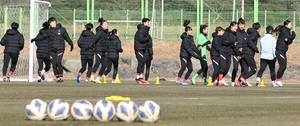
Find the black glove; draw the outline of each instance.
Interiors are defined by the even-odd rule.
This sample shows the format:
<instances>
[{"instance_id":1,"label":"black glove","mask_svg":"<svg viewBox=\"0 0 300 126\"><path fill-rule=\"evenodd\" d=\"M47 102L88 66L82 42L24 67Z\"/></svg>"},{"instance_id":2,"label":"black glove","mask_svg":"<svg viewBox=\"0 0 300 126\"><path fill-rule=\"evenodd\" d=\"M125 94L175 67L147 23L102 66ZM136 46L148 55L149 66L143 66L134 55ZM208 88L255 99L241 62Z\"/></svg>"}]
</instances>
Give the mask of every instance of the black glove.
<instances>
[{"instance_id":1,"label":"black glove","mask_svg":"<svg viewBox=\"0 0 300 126\"><path fill-rule=\"evenodd\" d=\"M150 60L153 60L153 55L149 56L150 58Z\"/></svg>"},{"instance_id":2,"label":"black glove","mask_svg":"<svg viewBox=\"0 0 300 126\"><path fill-rule=\"evenodd\" d=\"M259 53L259 50L255 50L256 53Z\"/></svg>"},{"instance_id":3,"label":"black glove","mask_svg":"<svg viewBox=\"0 0 300 126\"><path fill-rule=\"evenodd\" d=\"M202 59L201 55L199 55L195 58L198 59Z\"/></svg>"},{"instance_id":4,"label":"black glove","mask_svg":"<svg viewBox=\"0 0 300 126\"><path fill-rule=\"evenodd\" d=\"M204 47L202 46L208 46L206 45L211 44L211 40L210 42L209 40L200 46Z\"/></svg>"},{"instance_id":5,"label":"black glove","mask_svg":"<svg viewBox=\"0 0 300 126\"><path fill-rule=\"evenodd\" d=\"M292 36L295 37L296 35L294 31L292 31Z\"/></svg>"},{"instance_id":6,"label":"black glove","mask_svg":"<svg viewBox=\"0 0 300 126\"><path fill-rule=\"evenodd\" d=\"M69 46L71 46L71 48L70 50L71 52L74 48L73 44Z\"/></svg>"},{"instance_id":7,"label":"black glove","mask_svg":"<svg viewBox=\"0 0 300 126\"><path fill-rule=\"evenodd\" d=\"M31 43L33 43L35 40L36 39L31 39Z\"/></svg>"}]
</instances>

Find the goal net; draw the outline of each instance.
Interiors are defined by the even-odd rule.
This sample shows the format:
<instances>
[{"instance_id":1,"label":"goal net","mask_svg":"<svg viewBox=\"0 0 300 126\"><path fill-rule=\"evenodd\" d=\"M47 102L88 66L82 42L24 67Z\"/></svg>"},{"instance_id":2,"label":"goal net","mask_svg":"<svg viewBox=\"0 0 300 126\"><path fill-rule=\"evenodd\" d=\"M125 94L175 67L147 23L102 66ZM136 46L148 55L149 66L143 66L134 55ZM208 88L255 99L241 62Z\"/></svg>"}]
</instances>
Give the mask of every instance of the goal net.
<instances>
[{"instance_id":1,"label":"goal net","mask_svg":"<svg viewBox=\"0 0 300 126\"><path fill-rule=\"evenodd\" d=\"M37 76L37 70L38 66L35 54L36 50L36 47L34 43L30 43L30 39L34 38L38 34L39 30L42 26L43 22L47 21L48 17L48 9L51 5L48 1L32 0L20 0L16 1L8 0L3 0L0 9L0 37L2 38L6 32L7 29L10 29L10 25L13 21L19 23L19 29L20 33L24 35L25 42L24 45L24 49L20 53L16 69L12 77L11 76L11 81L26 81L33 82ZM3 69L3 54L0 58L0 68ZM0 49L3 53L4 48L2 45ZM1 76L3 76L1 71Z\"/></svg>"}]
</instances>

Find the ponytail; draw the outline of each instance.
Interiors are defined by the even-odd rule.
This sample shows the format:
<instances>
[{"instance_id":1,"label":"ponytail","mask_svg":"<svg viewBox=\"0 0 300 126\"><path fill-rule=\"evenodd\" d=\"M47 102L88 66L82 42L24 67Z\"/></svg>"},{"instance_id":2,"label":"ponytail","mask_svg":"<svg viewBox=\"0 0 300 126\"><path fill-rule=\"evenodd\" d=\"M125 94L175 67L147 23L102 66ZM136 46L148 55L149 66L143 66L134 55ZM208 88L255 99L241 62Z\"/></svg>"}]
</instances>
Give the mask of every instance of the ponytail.
<instances>
[{"instance_id":1,"label":"ponytail","mask_svg":"<svg viewBox=\"0 0 300 126\"><path fill-rule=\"evenodd\" d=\"M116 35L118 31L117 29L113 29L110 33L110 35Z\"/></svg>"},{"instance_id":2,"label":"ponytail","mask_svg":"<svg viewBox=\"0 0 300 126\"><path fill-rule=\"evenodd\" d=\"M190 31L188 30L192 30L193 29L189 26L188 26L190 22L190 20L184 20L183 26L185 27L185 32Z\"/></svg>"},{"instance_id":3,"label":"ponytail","mask_svg":"<svg viewBox=\"0 0 300 126\"><path fill-rule=\"evenodd\" d=\"M281 25L278 25L275 29L276 36L278 36L280 32L280 29L285 26Z\"/></svg>"},{"instance_id":4,"label":"ponytail","mask_svg":"<svg viewBox=\"0 0 300 126\"><path fill-rule=\"evenodd\" d=\"M105 20L104 20L102 17L98 19L98 21L100 24L101 26L104 22L108 22Z\"/></svg>"}]
</instances>

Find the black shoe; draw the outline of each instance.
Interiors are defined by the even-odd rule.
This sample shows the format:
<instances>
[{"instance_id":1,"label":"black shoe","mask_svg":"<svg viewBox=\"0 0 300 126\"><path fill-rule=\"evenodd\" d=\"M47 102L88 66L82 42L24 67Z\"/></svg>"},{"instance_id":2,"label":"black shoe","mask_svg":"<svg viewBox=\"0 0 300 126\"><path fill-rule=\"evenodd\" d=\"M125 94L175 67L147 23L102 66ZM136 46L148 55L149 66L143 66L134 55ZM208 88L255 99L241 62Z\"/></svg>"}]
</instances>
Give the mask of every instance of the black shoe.
<instances>
[{"instance_id":1,"label":"black shoe","mask_svg":"<svg viewBox=\"0 0 300 126\"><path fill-rule=\"evenodd\" d=\"M42 80L45 80L45 78L43 74L40 76Z\"/></svg>"},{"instance_id":2,"label":"black shoe","mask_svg":"<svg viewBox=\"0 0 300 126\"><path fill-rule=\"evenodd\" d=\"M37 82L42 82L42 80L40 79L38 79Z\"/></svg>"},{"instance_id":3,"label":"black shoe","mask_svg":"<svg viewBox=\"0 0 300 126\"><path fill-rule=\"evenodd\" d=\"M10 82L10 76L8 75L6 79L6 82Z\"/></svg>"}]
</instances>

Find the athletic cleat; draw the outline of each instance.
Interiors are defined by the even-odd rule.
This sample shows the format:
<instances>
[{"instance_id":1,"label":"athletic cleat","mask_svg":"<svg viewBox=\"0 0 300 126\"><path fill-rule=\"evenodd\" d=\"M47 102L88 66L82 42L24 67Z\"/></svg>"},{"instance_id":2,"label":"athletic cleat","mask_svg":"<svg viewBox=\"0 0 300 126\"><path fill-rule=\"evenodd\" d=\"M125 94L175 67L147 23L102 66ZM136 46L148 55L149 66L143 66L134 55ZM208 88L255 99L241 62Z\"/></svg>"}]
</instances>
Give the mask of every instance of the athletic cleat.
<instances>
[{"instance_id":1,"label":"athletic cleat","mask_svg":"<svg viewBox=\"0 0 300 126\"><path fill-rule=\"evenodd\" d=\"M223 86L223 81L221 81L223 80L219 81L217 86Z\"/></svg>"},{"instance_id":2,"label":"athletic cleat","mask_svg":"<svg viewBox=\"0 0 300 126\"><path fill-rule=\"evenodd\" d=\"M222 79L223 85L228 86L228 85L225 80L224 78Z\"/></svg>"},{"instance_id":3,"label":"athletic cleat","mask_svg":"<svg viewBox=\"0 0 300 126\"><path fill-rule=\"evenodd\" d=\"M3 78L3 82L6 82L6 78Z\"/></svg>"},{"instance_id":4,"label":"athletic cleat","mask_svg":"<svg viewBox=\"0 0 300 126\"><path fill-rule=\"evenodd\" d=\"M190 85L186 82L182 82L181 85L185 86Z\"/></svg>"},{"instance_id":5,"label":"athletic cleat","mask_svg":"<svg viewBox=\"0 0 300 126\"><path fill-rule=\"evenodd\" d=\"M279 87L283 87L283 84L281 80L279 80L277 81L276 79L275 84L279 86Z\"/></svg>"},{"instance_id":6,"label":"athletic cleat","mask_svg":"<svg viewBox=\"0 0 300 126\"><path fill-rule=\"evenodd\" d=\"M62 83L63 81L61 78L57 78L56 83Z\"/></svg>"},{"instance_id":7,"label":"athletic cleat","mask_svg":"<svg viewBox=\"0 0 300 126\"><path fill-rule=\"evenodd\" d=\"M196 86L196 82L195 79L190 79L190 80L194 86L195 84Z\"/></svg>"},{"instance_id":8,"label":"athletic cleat","mask_svg":"<svg viewBox=\"0 0 300 126\"><path fill-rule=\"evenodd\" d=\"M85 80L85 83L88 83L89 81L90 80Z\"/></svg>"},{"instance_id":9,"label":"athletic cleat","mask_svg":"<svg viewBox=\"0 0 300 126\"><path fill-rule=\"evenodd\" d=\"M207 85L208 83L209 82L204 82L204 85Z\"/></svg>"},{"instance_id":10,"label":"athletic cleat","mask_svg":"<svg viewBox=\"0 0 300 126\"><path fill-rule=\"evenodd\" d=\"M246 84L247 85L245 86L252 87L252 83L251 85L247 80Z\"/></svg>"},{"instance_id":11,"label":"athletic cleat","mask_svg":"<svg viewBox=\"0 0 300 126\"><path fill-rule=\"evenodd\" d=\"M102 83L100 80L101 79L96 79L94 82L95 83L99 83L97 84Z\"/></svg>"},{"instance_id":12,"label":"athletic cleat","mask_svg":"<svg viewBox=\"0 0 300 126\"><path fill-rule=\"evenodd\" d=\"M140 81L145 84L147 84L149 82L141 78Z\"/></svg>"},{"instance_id":13,"label":"athletic cleat","mask_svg":"<svg viewBox=\"0 0 300 126\"><path fill-rule=\"evenodd\" d=\"M181 85L182 81L180 80L176 80L176 84L177 84Z\"/></svg>"},{"instance_id":14,"label":"athletic cleat","mask_svg":"<svg viewBox=\"0 0 300 126\"><path fill-rule=\"evenodd\" d=\"M37 82L42 82L42 79L38 79Z\"/></svg>"},{"instance_id":15,"label":"athletic cleat","mask_svg":"<svg viewBox=\"0 0 300 126\"><path fill-rule=\"evenodd\" d=\"M241 87L241 82L240 81L236 81L235 86L240 87Z\"/></svg>"},{"instance_id":16,"label":"athletic cleat","mask_svg":"<svg viewBox=\"0 0 300 126\"><path fill-rule=\"evenodd\" d=\"M6 79L6 82L10 82L10 75L8 75Z\"/></svg>"},{"instance_id":17,"label":"athletic cleat","mask_svg":"<svg viewBox=\"0 0 300 126\"><path fill-rule=\"evenodd\" d=\"M259 86L260 85L260 81L256 81L256 86Z\"/></svg>"},{"instance_id":18,"label":"athletic cleat","mask_svg":"<svg viewBox=\"0 0 300 126\"><path fill-rule=\"evenodd\" d=\"M218 86L218 81L216 79L213 83L213 86Z\"/></svg>"},{"instance_id":19,"label":"athletic cleat","mask_svg":"<svg viewBox=\"0 0 300 126\"><path fill-rule=\"evenodd\" d=\"M96 83L95 82L95 80L92 76L89 81L92 82Z\"/></svg>"},{"instance_id":20,"label":"athletic cleat","mask_svg":"<svg viewBox=\"0 0 300 126\"><path fill-rule=\"evenodd\" d=\"M137 79L136 82L141 85L142 85L146 84L140 79Z\"/></svg>"},{"instance_id":21,"label":"athletic cleat","mask_svg":"<svg viewBox=\"0 0 300 126\"><path fill-rule=\"evenodd\" d=\"M242 84L247 85L247 83L246 78L245 80L242 76L240 79Z\"/></svg>"},{"instance_id":22,"label":"athletic cleat","mask_svg":"<svg viewBox=\"0 0 300 126\"><path fill-rule=\"evenodd\" d=\"M80 83L80 81L81 77L80 79L81 75L79 73L76 78L76 82L79 83Z\"/></svg>"},{"instance_id":23,"label":"athletic cleat","mask_svg":"<svg viewBox=\"0 0 300 126\"><path fill-rule=\"evenodd\" d=\"M279 85L277 85L273 80L272 83L273 87L279 87Z\"/></svg>"},{"instance_id":24,"label":"athletic cleat","mask_svg":"<svg viewBox=\"0 0 300 126\"><path fill-rule=\"evenodd\" d=\"M235 82L232 82L231 85L233 87L236 85Z\"/></svg>"}]
</instances>

